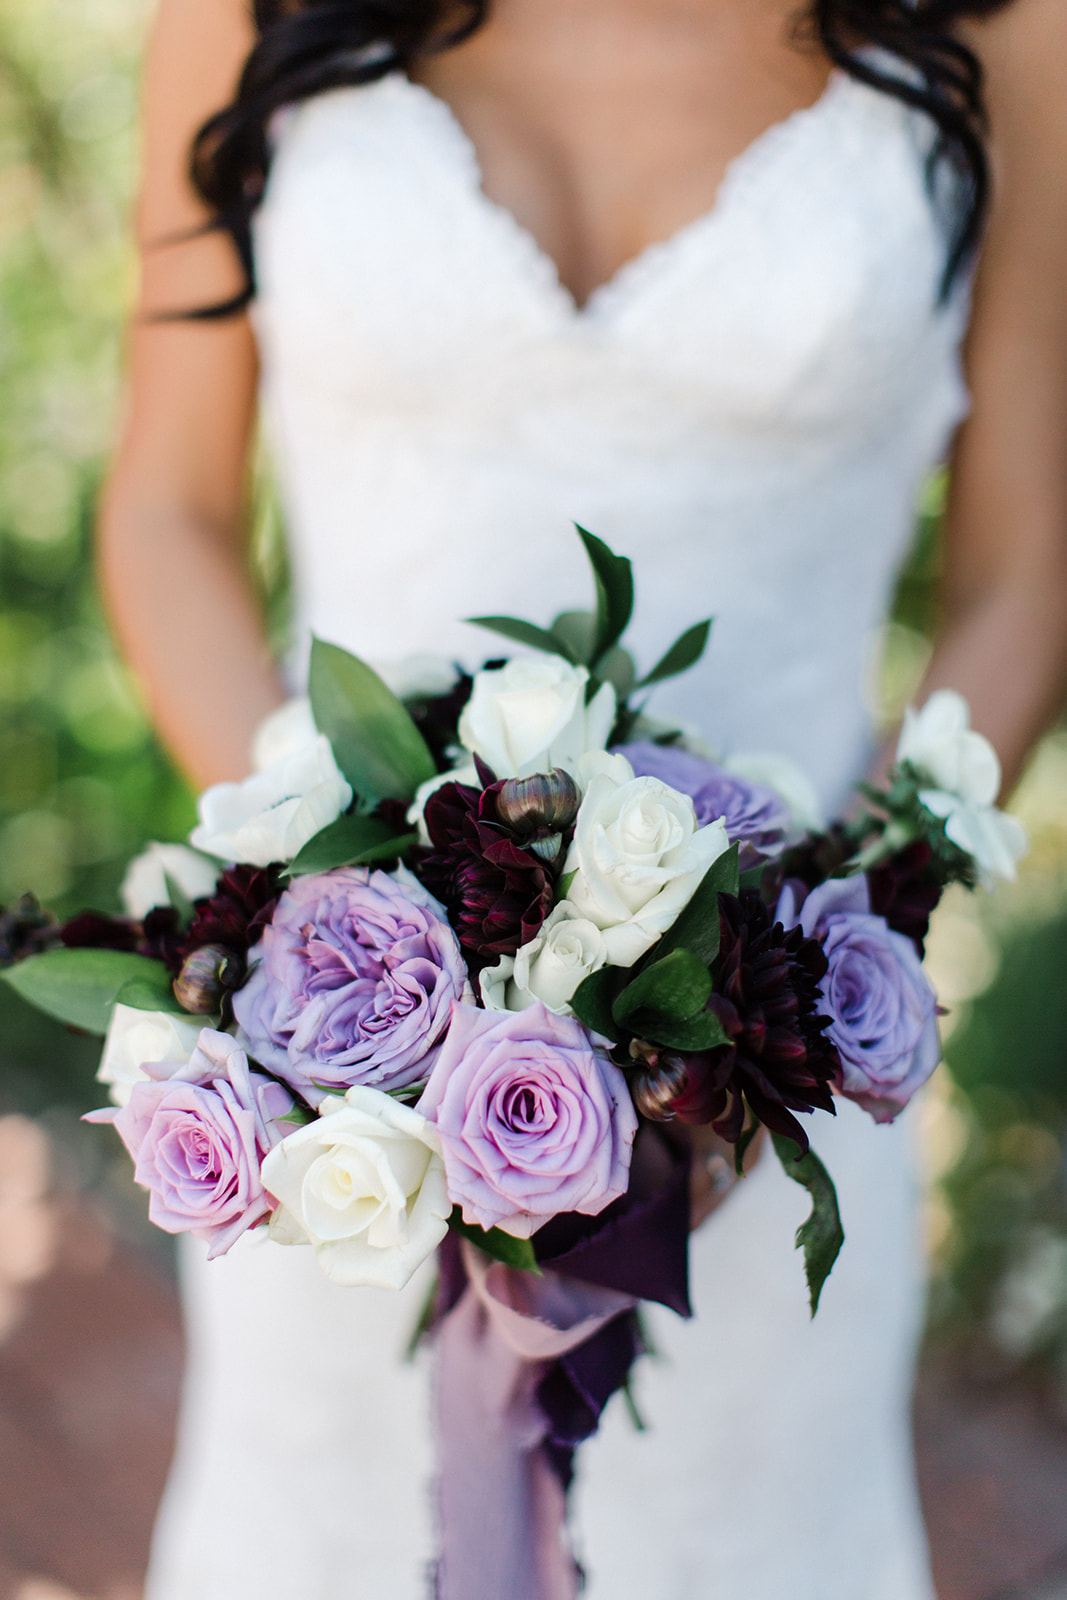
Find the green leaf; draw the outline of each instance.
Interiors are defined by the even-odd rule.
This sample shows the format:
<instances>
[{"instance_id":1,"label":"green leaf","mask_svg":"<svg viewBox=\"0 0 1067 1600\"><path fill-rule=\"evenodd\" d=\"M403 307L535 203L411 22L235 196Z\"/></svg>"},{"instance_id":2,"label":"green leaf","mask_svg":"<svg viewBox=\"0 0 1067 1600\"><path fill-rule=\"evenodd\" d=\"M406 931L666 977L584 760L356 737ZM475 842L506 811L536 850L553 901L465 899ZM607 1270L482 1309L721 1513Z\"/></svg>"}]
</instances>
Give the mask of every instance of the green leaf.
<instances>
[{"instance_id":1,"label":"green leaf","mask_svg":"<svg viewBox=\"0 0 1067 1600\"><path fill-rule=\"evenodd\" d=\"M576 524L576 528L593 570L596 592L596 630L592 664L596 665L607 651L618 642L629 623L633 611L634 587L631 561L626 558L617 556L604 541Z\"/></svg>"},{"instance_id":2,"label":"green leaf","mask_svg":"<svg viewBox=\"0 0 1067 1600\"><path fill-rule=\"evenodd\" d=\"M532 1243L529 1239L515 1237L497 1228L486 1230L464 1222L460 1209L455 1207L450 1217L449 1225L455 1231L495 1259L509 1266L531 1271L537 1275L542 1275Z\"/></svg>"},{"instance_id":3,"label":"green leaf","mask_svg":"<svg viewBox=\"0 0 1067 1600\"><path fill-rule=\"evenodd\" d=\"M601 681L608 682L615 688L617 697L620 701L624 701L634 687L636 676L636 668L630 653L620 646L614 646L604 654L598 664L598 674Z\"/></svg>"},{"instance_id":4,"label":"green leaf","mask_svg":"<svg viewBox=\"0 0 1067 1600\"><path fill-rule=\"evenodd\" d=\"M557 640L561 648L560 653L587 665L593 660L596 635L596 614L585 609L560 613L554 620L550 629L551 636Z\"/></svg>"},{"instance_id":5,"label":"green leaf","mask_svg":"<svg viewBox=\"0 0 1067 1600\"><path fill-rule=\"evenodd\" d=\"M130 985L129 993L162 995L164 984L169 992L170 980L163 963L132 953L109 950L62 948L31 956L0 972L0 978L31 1005L64 1023L98 1035L106 1034L112 1007L121 993ZM153 1009L177 1009L172 992L169 1005L153 1005Z\"/></svg>"},{"instance_id":6,"label":"green leaf","mask_svg":"<svg viewBox=\"0 0 1067 1600\"><path fill-rule=\"evenodd\" d=\"M365 800L411 799L419 785L436 775L436 766L428 747L406 708L370 667L350 653L316 638L312 643L309 689L316 727L330 739L336 761L358 796Z\"/></svg>"},{"instance_id":7,"label":"green leaf","mask_svg":"<svg viewBox=\"0 0 1067 1600\"><path fill-rule=\"evenodd\" d=\"M706 965L687 949L677 948L639 973L626 987L615 1002L612 1012L615 1020L633 1030L633 1018L640 1013L647 1013L678 1021L696 1017L702 1013L712 990L711 976Z\"/></svg>"},{"instance_id":8,"label":"green leaf","mask_svg":"<svg viewBox=\"0 0 1067 1600\"><path fill-rule=\"evenodd\" d=\"M808 1218L797 1230L796 1247L803 1250L812 1317L817 1311L822 1288L837 1258L845 1238L840 1216L835 1187L825 1167L812 1150L801 1156L795 1141L774 1133L772 1140L778 1159L787 1175L807 1190L812 1200L812 1211Z\"/></svg>"},{"instance_id":9,"label":"green leaf","mask_svg":"<svg viewBox=\"0 0 1067 1600\"><path fill-rule=\"evenodd\" d=\"M337 819L307 842L290 864L289 871L291 875L325 872L344 865L365 864L402 855L418 837L413 833L397 836L391 826L376 817L348 815Z\"/></svg>"},{"instance_id":10,"label":"green leaf","mask_svg":"<svg viewBox=\"0 0 1067 1600\"><path fill-rule=\"evenodd\" d=\"M571 999L571 1007L577 1019L594 1032L617 1042L620 1031L613 1017L612 1006L626 975L622 969L606 966L594 972L584 979Z\"/></svg>"},{"instance_id":11,"label":"green leaf","mask_svg":"<svg viewBox=\"0 0 1067 1600\"><path fill-rule=\"evenodd\" d=\"M657 960L676 949L688 950L709 968L718 953L720 938L720 921L718 899L720 893L737 894L739 885L739 845L735 843L714 861L680 915L653 949Z\"/></svg>"},{"instance_id":12,"label":"green leaf","mask_svg":"<svg viewBox=\"0 0 1067 1600\"><path fill-rule=\"evenodd\" d=\"M713 619L707 619L686 630L672 645L652 670L641 679L637 687L643 688L680 674L694 665L703 654L707 644Z\"/></svg>"},{"instance_id":13,"label":"green leaf","mask_svg":"<svg viewBox=\"0 0 1067 1600\"><path fill-rule=\"evenodd\" d=\"M503 616L486 616L465 619L471 624L487 629L513 641L552 655L561 656L573 665L584 664L572 648L567 647L565 641L552 632L520 619Z\"/></svg>"},{"instance_id":14,"label":"green leaf","mask_svg":"<svg viewBox=\"0 0 1067 1600\"><path fill-rule=\"evenodd\" d=\"M170 975L161 963L151 963L162 968L161 972L129 979L119 990L115 997L115 1002L139 1010L165 1013L189 1020L191 1014L180 1005L174 993ZM210 1024L206 1016L203 1020L204 1027Z\"/></svg>"},{"instance_id":15,"label":"green leaf","mask_svg":"<svg viewBox=\"0 0 1067 1600\"><path fill-rule=\"evenodd\" d=\"M713 1049L731 1042L715 1012L706 1011L689 1018L677 1018L650 1008L634 1012L627 1026L635 1035L666 1048L685 1051L700 1051Z\"/></svg>"}]
</instances>

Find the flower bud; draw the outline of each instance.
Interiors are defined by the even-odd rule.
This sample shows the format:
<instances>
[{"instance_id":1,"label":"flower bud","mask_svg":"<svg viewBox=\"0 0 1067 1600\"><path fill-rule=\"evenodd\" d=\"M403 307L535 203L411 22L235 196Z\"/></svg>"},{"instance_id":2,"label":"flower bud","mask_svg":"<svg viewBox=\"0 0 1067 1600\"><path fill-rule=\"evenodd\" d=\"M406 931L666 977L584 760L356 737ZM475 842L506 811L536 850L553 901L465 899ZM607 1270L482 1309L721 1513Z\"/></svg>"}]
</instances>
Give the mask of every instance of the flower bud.
<instances>
[{"instance_id":1,"label":"flower bud","mask_svg":"<svg viewBox=\"0 0 1067 1600\"><path fill-rule=\"evenodd\" d=\"M631 1091L634 1104L640 1115L653 1122L666 1122L675 1118L673 1104L678 1095L686 1088L688 1080L687 1065L681 1057L666 1052L658 1053L648 1052L653 1057L640 1073L631 1078ZM646 1051L641 1049L640 1054L645 1055Z\"/></svg>"},{"instance_id":2,"label":"flower bud","mask_svg":"<svg viewBox=\"0 0 1067 1600\"><path fill-rule=\"evenodd\" d=\"M581 797L576 781L564 770L557 768L547 774L539 773L527 778L512 778L504 782L497 797L496 805L499 821L519 834L531 834L543 829L558 833L570 827L575 820Z\"/></svg>"},{"instance_id":3,"label":"flower bud","mask_svg":"<svg viewBox=\"0 0 1067 1600\"><path fill-rule=\"evenodd\" d=\"M218 1012L225 994L239 986L244 976L244 962L231 950L220 944L209 944L196 949L187 956L173 985L173 993L184 1010L193 1014L210 1014Z\"/></svg>"}]
</instances>

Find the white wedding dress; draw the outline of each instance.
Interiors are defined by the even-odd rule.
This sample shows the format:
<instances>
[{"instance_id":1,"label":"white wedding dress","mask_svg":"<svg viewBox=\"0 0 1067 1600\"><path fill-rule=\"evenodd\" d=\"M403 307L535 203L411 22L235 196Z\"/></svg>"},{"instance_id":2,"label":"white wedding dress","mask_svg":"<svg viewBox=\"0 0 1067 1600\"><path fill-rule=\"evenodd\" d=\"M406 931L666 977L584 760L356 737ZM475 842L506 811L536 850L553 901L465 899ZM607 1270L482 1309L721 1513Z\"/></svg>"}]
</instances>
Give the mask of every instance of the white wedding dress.
<instances>
[{"instance_id":1,"label":"white wedding dress","mask_svg":"<svg viewBox=\"0 0 1067 1600\"><path fill-rule=\"evenodd\" d=\"M958 356L966 299L936 303L945 243L924 184L930 125L898 103L838 74L819 103L769 130L731 168L712 210L627 266L579 311L531 236L482 193L474 151L445 104L401 77L325 94L279 120L274 167L256 231L265 398L290 525L299 635L296 676L310 630L379 661L434 649L475 664L502 647L457 618L510 611L540 621L590 600L574 519L634 559L638 598L632 644L647 666L689 622L714 613L712 647L696 671L660 691L655 708L682 717L722 750L778 748L806 766L831 812L868 754L867 680L873 639L910 534L917 489L966 407ZM838 1185L848 1240L812 1324L793 1238L806 1197L766 1158L692 1241L694 1322L652 1312L657 1355L640 1367L636 1390L650 1430L636 1434L618 1401L581 1455L574 1524L595 1600L932 1600L910 1453L909 1384L922 1299L911 1117L881 1128L847 1103L813 1132ZM309 1254L250 1239L210 1266L196 1245L185 1253L190 1362L177 1458L155 1545L148 1600L418 1600L433 1547L428 1356L400 1362L426 1280L398 1296L333 1287Z\"/></svg>"}]
</instances>

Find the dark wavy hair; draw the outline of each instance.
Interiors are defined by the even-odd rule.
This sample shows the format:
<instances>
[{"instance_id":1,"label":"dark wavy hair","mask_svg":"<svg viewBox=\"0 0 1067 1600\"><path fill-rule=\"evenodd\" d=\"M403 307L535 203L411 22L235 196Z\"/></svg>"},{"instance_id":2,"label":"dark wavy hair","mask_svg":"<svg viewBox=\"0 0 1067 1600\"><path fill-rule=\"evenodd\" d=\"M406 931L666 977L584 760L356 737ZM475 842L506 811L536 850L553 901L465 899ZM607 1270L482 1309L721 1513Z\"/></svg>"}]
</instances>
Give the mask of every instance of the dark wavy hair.
<instances>
[{"instance_id":1,"label":"dark wavy hair","mask_svg":"<svg viewBox=\"0 0 1067 1600\"><path fill-rule=\"evenodd\" d=\"M240 311L255 295L250 223L265 187L270 158L267 126L275 110L332 88L366 84L465 40L486 22L492 0L253 0L258 37L244 67L234 101L203 124L192 145L191 174L195 188L214 213L214 226L232 234L245 274L245 286L232 300L192 314L201 317L224 317ZM812 0L798 17L798 30L847 74L927 114L937 127L928 169L931 190L945 199L946 255L941 294L947 295L980 242L990 189L982 67L973 52L953 34L953 25L959 18L992 14L1010 0Z\"/></svg>"}]
</instances>

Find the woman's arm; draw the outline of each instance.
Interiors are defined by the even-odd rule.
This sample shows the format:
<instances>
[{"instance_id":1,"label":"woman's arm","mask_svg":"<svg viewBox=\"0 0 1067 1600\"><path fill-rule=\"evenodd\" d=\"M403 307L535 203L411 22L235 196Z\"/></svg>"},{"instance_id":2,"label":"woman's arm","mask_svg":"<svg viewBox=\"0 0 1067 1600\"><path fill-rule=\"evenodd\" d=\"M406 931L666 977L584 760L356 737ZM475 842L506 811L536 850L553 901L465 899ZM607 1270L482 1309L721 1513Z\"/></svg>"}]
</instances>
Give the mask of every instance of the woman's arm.
<instances>
[{"instance_id":1,"label":"woman's arm","mask_svg":"<svg viewBox=\"0 0 1067 1600\"><path fill-rule=\"evenodd\" d=\"M921 694L948 685L969 699L976 725L997 747L1010 788L1031 746L1062 706L1067 669L1067 100L1062 67L1067 58L1067 9L1061 0L1017 0L968 35L986 67L995 189L990 225L978 279L966 360L974 407L956 446L947 521L944 620Z\"/></svg>"},{"instance_id":2,"label":"woman's arm","mask_svg":"<svg viewBox=\"0 0 1067 1600\"><path fill-rule=\"evenodd\" d=\"M246 316L208 323L157 320L159 313L220 303L238 290L242 280L231 243L217 233L177 242L207 219L187 177L188 153L196 128L228 99L254 37L245 0L162 0L148 56L145 93L143 183L136 220L141 259L140 294L130 336L128 393L120 443L103 502L98 543L104 596L122 648L143 685L155 726L180 764L198 785L244 776L251 731L283 695L269 656L246 565L245 526L249 444L254 424L257 365L252 333Z\"/></svg>"}]
</instances>

